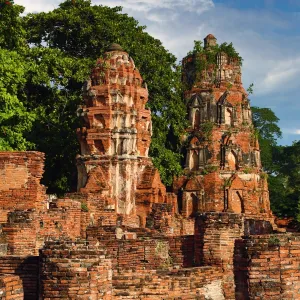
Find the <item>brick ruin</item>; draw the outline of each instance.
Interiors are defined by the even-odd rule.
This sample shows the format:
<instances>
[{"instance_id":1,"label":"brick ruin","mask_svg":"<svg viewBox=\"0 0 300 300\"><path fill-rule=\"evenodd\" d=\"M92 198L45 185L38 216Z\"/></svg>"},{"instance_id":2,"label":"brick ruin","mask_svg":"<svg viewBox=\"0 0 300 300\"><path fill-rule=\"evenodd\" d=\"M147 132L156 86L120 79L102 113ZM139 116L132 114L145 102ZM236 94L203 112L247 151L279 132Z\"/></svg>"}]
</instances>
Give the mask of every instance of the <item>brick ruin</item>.
<instances>
[{"instance_id":1,"label":"brick ruin","mask_svg":"<svg viewBox=\"0 0 300 300\"><path fill-rule=\"evenodd\" d=\"M113 44L97 63L84 87L83 96L84 103L76 113L83 118L84 126L77 131L82 153L77 156L78 178L78 191L61 198L46 194L46 189L40 183L43 174L44 154L37 152L0 152L0 299L215 299L300 299L300 234L284 233L276 227L270 207L266 177L262 171L259 146L253 132L250 107L246 92L242 86L240 64L223 53L216 54L216 69L210 66L197 75L197 54L192 54L183 59L183 79L188 85L185 96L190 124L186 131L186 163L183 175L175 179L172 193L167 193L158 173L148 155L151 138L151 113L145 106L148 99L148 90L131 57L118 44ZM216 44L215 37L209 34L205 39L206 49Z\"/></svg>"}]
</instances>

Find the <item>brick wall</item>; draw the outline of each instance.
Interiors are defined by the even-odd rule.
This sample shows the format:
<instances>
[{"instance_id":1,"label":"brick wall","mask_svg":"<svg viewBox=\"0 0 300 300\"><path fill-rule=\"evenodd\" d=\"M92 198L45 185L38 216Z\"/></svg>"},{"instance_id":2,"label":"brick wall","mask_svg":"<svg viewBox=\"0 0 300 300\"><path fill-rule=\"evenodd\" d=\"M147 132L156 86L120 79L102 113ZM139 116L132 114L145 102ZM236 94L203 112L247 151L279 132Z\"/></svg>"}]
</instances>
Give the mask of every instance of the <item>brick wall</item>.
<instances>
[{"instance_id":1,"label":"brick wall","mask_svg":"<svg viewBox=\"0 0 300 300\"><path fill-rule=\"evenodd\" d=\"M112 260L112 268L128 268L138 270L149 269L147 270L163 267L170 266L172 261L169 252L169 242L165 239L158 239L148 238L144 240L142 239L125 239L120 240L118 239L114 239L115 235L113 232L110 236L111 237L107 236L105 240L101 239L97 241L102 247L106 249L107 253L107 257ZM125 238L128 233L124 232ZM135 234L130 234L135 238Z\"/></svg>"},{"instance_id":2,"label":"brick wall","mask_svg":"<svg viewBox=\"0 0 300 300\"><path fill-rule=\"evenodd\" d=\"M107 300L111 299L111 261L105 257L105 252L101 249L95 246L91 246L84 241L79 241L74 243L62 240L54 242L47 242L44 247L40 252L41 269L40 294L41 299L73 299L81 297L84 299L100 299Z\"/></svg>"},{"instance_id":3,"label":"brick wall","mask_svg":"<svg viewBox=\"0 0 300 300\"><path fill-rule=\"evenodd\" d=\"M42 177L44 162L44 153L29 151L27 152L0 152L0 212L1 210L0 218L0 222L3 223L7 222L6 217L7 212L17 210L23 210L44 208L46 204L45 187L39 184Z\"/></svg>"},{"instance_id":4,"label":"brick wall","mask_svg":"<svg viewBox=\"0 0 300 300\"><path fill-rule=\"evenodd\" d=\"M87 231L87 237L90 243L99 243L107 249L107 254L112 260L114 268L119 266L124 267L140 269L146 268L148 269L167 266L188 267L194 266L194 235L176 236L167 237L147 229L110 226L99 227L97 226L90 226Z\"/></svg>"},{"instance_id":5,"label":"brick wall","mask_svg":"<svg viewBox=\"0 0 300 300\"><path fill-rule=\"evenodd\" d=\"M8 222L2 225L2 233L7 245L7 254L12 255L38 255L38 249L42 247L45 240L63 237L71 238L72 239L79 238L81 234L81 206L80 202L69 199L58 199L58 200L50 204L50 208L37 213L35 210L20 211L8 212Z\"/></svg>"},{"instance_id":6,"label":"brick wall","mask_svg":"<svg viewBox=\"0 0 300 300\"><path fill-rule=\"evenodd\" d=\"M0 275L15 275L19 276L22 282L24 293L24 300L38 300L38 292L39 270L39 258L36 256L0 256Z\"/></svg>"},{"instance_id":7,"label":"brick wall","mask_svg":"<svg viewBox=\"0 0 300 300\"><path fill-rule=\"evenodd\" d=\"M154 229L168 236L192 235L194 234L195 220L194 218L185 218L179 215L174 215L174 205L170 204L162 203L152 203L152 209L151 213L147 216L146 226L147 228Z\"/></svg>"},{"instance_id":8,"label":"brick wall","mask_svg":"<svg viewBox=\"0 0 300 300\"><path fill-rule=\"evenodd\" d=\"M240 238L243 234L243 225L244 221L242 215L231 213L215 213L205 213L198 216L196 220L195 231L195 263L203 265L218 266L223 268L224 272L225 299L235 299L235 292L233 268L234 247L236 239Z\"/></svg>"},{"instance_id":9,"label":"brick wall","mask_svg":"<svg viewBox=\"0 0 300 300\"><path fill-rule=\"evenodd\" d=\"M171 258L173 267L174 266L187 267L191 267L195 265L194 256L194 235L185 235L187 236L170 237L168 238L169 246L169 254Z\"/></svg>"},{"instance_id":10,"label":"brick wall","mask_svg":"<svg viewBox=\"0 0 300 300\"><path fill-rule=\"evenodd\" d=\"M237 245L238 263L235 270L244 274L240 279L248 278L248 287L243 286L243 283L238 283L238 291L240 294L248 288L250 299L262 299L266 300L273 299L300 299L300 234L275 234L269 235L253 236L243 241L239 241Z\"/></svg>"},{"instance_id":11,"label":"brick wall","mask_svg":"<svg viewBox=\"0 0 300 300\"><path fill-rule=\"evenodd\" d=\"M7 255L37 255L38 252L36 240L36 236L37 224L35 218L35 213L31 211L16 211L8 213L8 222L3 225L2 231L6 238L7 244Z\"/></svg>"},{"instance_id":12,"label":"brick wall","mask_svg":"<svg viewBox=\"0 0 300 300\"><path fill-rule=\"evenodd\" d=\"M81 203L70 199L65 199L59 199L51 204L50 209L40 213L37 219L38 223L37 233L40 238L45 238L49 237L53 238L57 238L62 236L66 236L73 239L80 237L81 229Z\"/></svg>"},{"instance_id":13,"label":"brick wall","mask_svg":"<svg viewBox=\"0 0 300 300\"><path fill-rule=\"evenodd\" d=\"M199 268L194 268L175 270L140 270L139 272L129 269L125 269L113 274L113 299L178 299L191 300L197 299L201 300L208 299L216 299L221 300L225 299L222 284L222 272L220 269L212 267L197 267Z\"/></svg>"},{"instance_id":14,"label":"brick wall","mask_svg":"<svg viewBox=\"0 0 300 300\"><path fill-rule=\"evenodd\" d=\"M23 300L24 296L22 282L19 276L9 275L0 275L0 299L3 300Z\"/></svg>"}]
</instances>

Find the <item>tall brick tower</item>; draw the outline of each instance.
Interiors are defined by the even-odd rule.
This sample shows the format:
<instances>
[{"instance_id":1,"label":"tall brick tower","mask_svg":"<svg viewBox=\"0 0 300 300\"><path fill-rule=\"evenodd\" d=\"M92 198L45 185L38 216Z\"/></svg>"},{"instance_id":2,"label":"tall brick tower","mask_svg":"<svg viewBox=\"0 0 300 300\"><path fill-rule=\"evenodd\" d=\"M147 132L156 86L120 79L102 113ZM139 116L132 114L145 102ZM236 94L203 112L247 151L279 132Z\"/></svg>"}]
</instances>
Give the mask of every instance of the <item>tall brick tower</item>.
<instances>
[{"instance_id":1,"label":"tall brick tower","mask_svg":"<svg viewBox=\"0 0 300 300\"><path fill-rule=\"evenodd\" d=\"M197 212L203 212L210 211L243 213L254 218L267 218L271 216L266 176L262 171L259 147L253 126L250 107L246 92L242 85L241 78L241 68L239 59L231 53L216 51L216 38L210 33L204 40L204 50L200 53L192 53L183 59L183 80L187 87L185 93L189 122L189 127L186 132L186 156L185 175L175 181L174 187L179 199L179 208L183 215L190 216Z\"/></svg>"},{"instance_id":2,"label":"tall brick tower","mask_svg":"<svg viewBox=\"0 0 300 300\"><path fill-rule=\"evenodd\" d=\"M81 155L77 158L78 174L78 192L99 194L99 200L102 204L102 208L115 210L117 214L132 215L137 214L143 223L152 203L164 202L166 197L166 190L160 180L158 171L153 167L151 159L148 155L152 130L150 110L144 107L148 100L148 92L147 87L143 82L142 78L131 57L117 44L112 44L102 58L97 61L96 66L92 71L90 79L86 83L84 89L84 105L77 111L84 119L84 127L77 131L81 147Z\"/></svg>"}]
</instances>

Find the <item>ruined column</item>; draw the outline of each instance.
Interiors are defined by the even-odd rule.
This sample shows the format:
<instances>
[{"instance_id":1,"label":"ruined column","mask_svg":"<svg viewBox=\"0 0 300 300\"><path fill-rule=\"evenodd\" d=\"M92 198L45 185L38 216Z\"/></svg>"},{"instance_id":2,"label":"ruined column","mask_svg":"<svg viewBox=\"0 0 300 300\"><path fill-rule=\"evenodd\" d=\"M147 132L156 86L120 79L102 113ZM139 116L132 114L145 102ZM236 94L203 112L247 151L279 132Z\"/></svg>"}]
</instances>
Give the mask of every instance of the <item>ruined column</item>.
<instances>
[{"instance_id":1,"label":"ruined column","mask_svg":"<svg viewBox=\"0 0 300 300\"><path fill-rule=\"evenodd\" d=\"M52 242L47 242L42 250L40 250L40 265L41 269L40 282L40 299L78 299L80 296L83 299L97 299L110 300L112 289L112 268L110 259L106 259L104 250L96 246L89 245L86 241L79 241L75 243L62 240Z\"/></svg>"}]
</instances>

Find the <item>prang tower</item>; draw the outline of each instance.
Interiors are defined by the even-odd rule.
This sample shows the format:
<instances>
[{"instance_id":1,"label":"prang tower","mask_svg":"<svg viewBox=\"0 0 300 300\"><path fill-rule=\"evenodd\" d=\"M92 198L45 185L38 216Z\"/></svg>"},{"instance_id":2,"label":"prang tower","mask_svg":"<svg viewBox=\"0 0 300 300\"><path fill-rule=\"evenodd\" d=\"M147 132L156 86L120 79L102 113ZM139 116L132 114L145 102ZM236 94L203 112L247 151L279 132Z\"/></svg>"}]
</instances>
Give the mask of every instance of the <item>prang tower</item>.
<instances>
[{"instance_id":1,"label":"prang tower","mask_svg":"<svg viewBox=\"0 0 300 300\"><path fill-rule=\"evenodd\" d=\"M152 132L151 113L145 106L148 100L148 92L147 87L143 82L142 78L131 57L117 44L112 44L103 57L98 60L90 78L84 88L84 105L77 111L84 118L84 127L78 130L78 135L81 147L81 155L77 158L78 174L78 191L82 193L93 191L97 196L95 201L101 202L101 209L112 209L118 214L139 216L140 224L144 226L147 214L151 209L151 203L166 202L166 190L160 179L158 171L153 167L151 159L148 155Z\"/></svg>"},{"instance_id":2,"label":"prang tower","mask_svg":"<svg viewBox=\"0 0 300 300\"><path fill-rule=\"evenodd\" d=\"M188 113L189 127L186 131L186 154L185 175L177 179L174 184L174 188L179 200L179 209L187 218L198 212L213 211L243 213L252 218L267 218L272 216L270 209L268 189L266 176L262 171L259 146L252 122L251 111L247 94L241 83L241 66L239 58L234 55L216 50L216 38L210 33L204 40L204 50L199 53L192 53L183 59L183 81L187 88L184 95Z\"/></svg>"}]
</instances>

